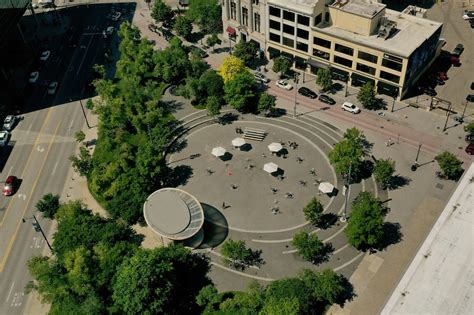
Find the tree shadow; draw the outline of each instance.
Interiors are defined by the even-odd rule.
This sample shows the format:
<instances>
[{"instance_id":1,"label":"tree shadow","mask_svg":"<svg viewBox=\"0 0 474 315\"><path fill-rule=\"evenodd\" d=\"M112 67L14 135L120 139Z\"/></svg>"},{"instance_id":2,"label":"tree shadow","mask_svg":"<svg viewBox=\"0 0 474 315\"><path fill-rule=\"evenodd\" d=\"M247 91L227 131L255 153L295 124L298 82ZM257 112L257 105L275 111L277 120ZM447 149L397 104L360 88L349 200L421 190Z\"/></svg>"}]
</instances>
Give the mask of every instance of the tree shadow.
<instances>
[{"instance_id":1,"label":"tree shadow","mask_svg":"<svg viewBox=\"0 0 474 315\"><path fill-rule=\"evenodd\" d=\"M374 168L374 164L372 161L368 160L364 160L360 168L359 172L353 175L351 181L357 183L361 182L363 179L367 179L371 177Z\"/></svg>"},{"instance_id":2,"label":"tree shadow","mask_svg":"<svg viewBox=\"0 0 474 315\"><path fill-rule=\"evenodd\" d=\"M218 118L218 120L219 124L224 125L230 124L235 121L238 120L239 115L235 113L226 113Z\"/></svg>"},{"instance_id":3,"label":"tree shadow","mask_svg":"<svg viewBox=\"0 0 474 315\"><path fill-rule=\"evenodd\" d=\"M311 260L311 263L318 265L325 262L329 261L329 259L331 255L334 251L334 247L333 246L331 243L324 243L324 245L320 252Z\"/></svg>"},{"instance_id":4,"label":"tree shadow","mask_svg":"<svg viewBox=\"0 0 474 315\"><path fill-rule=\"evenodd\" d=\"M181 151L185 148L187 147L188 143L187 139L183 138L179 138L177 139L171 143L171 145L167 147L166 153L169 154L177 153Z\"/></svg>"},{"instance_id":5,"label":"tree shadow","mask_svg":"<svg viewBox=\"0 0 474 315\"><path fill-rule=\"evenodd\" d=\"M318 224L316 226L322 229L327 229L331 227L338 221L338 217L336 214L332 213L326 213L321 215L321 222Z\"/></svg>"},{"instance_id":6,"label":"tree shadow","mask_svg":"<svg viewBox=\"0 0 474 315\"><path fill-rule=\"evenodd\" d=\"M175 113L179 110L183 108L184 104L175 100L172 100L168 101L163 101L165 104L165 106L167 113Z\"/></svg>"},{"instance_id":7,"label":"tree shadow","mask_svg":"<svg viewBox=\"0 0 474 315\"><path fill-rule=\"evenodd\" d=\"M337 92L341 91L346 87L340 83L336 82L337 83L333 83L331 87L328 91L328 92L332 94L336 94Z\"/></svg>"},{"instance_id":8,"label":"tree shadow","mask_svg":"<svg viewBox=\"0 0 474 315\"><path fill-rule=\"evenodd\" d=\"M381 98L376 98L375 101L374 106L370 109L376 110L380 110L385 109L383 110L387 109L387 103L385 99Z\"/></svg>"},{"instance_id":9,"label":"tree shadow","mask_svg":"<svg viewBox=\"0 0 474 315\"><path fill-rule=\"evenodd\" d=\"M287 110L282 108L273 108L264 116L268 117L272 117L277 118L283 116L287 114Z\"/></svg>"},{"instance_id":10,"label":"tree shadow","mask_svg":"<svg viewBox=\"0 0 474 315\"><path fill-rule=\"evenodd\" d=\"M205 203L201 203L204 212L204 216L205 220L203 226L204 236L203 240L198 248L203 249L214 248L220 245L227 237L229 232L228 227L228 223L224 215L218 210L214 207L210 205Z\"/></svg>"},{"instance_id":11,"label":"tree shadow","mask_svg":"<svg viewBox=\"0 0 474 315\"><path fill-rule=\"evenodd\" d=\"M400 230L401 230L401 227L399 223L385 222L383 225L383 236L379 242L374 248L380 251L385 249L389 246L397 243L401 241L403 237L403 235Z\"/></svg>"},{"instance_id":12,"label":"tree shadow","mask_svg":"<svg viewBox=\"0 0 474 315\"><path fill-rule=\"evenodd\" d=\"M389 188L392 189L397 189L403 187L407 185L411 182L411 179L407 177L399 175L393 175L391 179L389 184Z\"/></svg>"},{"instance_id":13,"label":"tree shadow","mask_svg":"<svg viewBox=\"0 0 474 315\"><path fill-rule=\"evenodd\" d=\"M340 275L340 280L341 280L344 291L340 293L338 297L336 298L336 302L339 306L343 307L347 301L352 301L357 295L354 290L354 288L347 278L343 277L345 276Z\"/></svg>"},{"instance_id":14,"label":"tree shadow","mask_svg":"<svg viewBox=\"0 0 474 315\"><path fill-rule=\"evenodd\" d=\"M191 166L187 165L178 165L170 170L170 172L166 179L166 186L175 187L182 185L186 185L189 179L192 177L193 173L193 169Z\"/></svg>"},{"instance_id":15,"label":"tree shadow","mask_svg":"<svg viewBox=\"0 0 474 315\"><path fill-rule=\"evenodd\" d=\"M203 39L205 35L204 33L200 31L201 32L195 32L190 34L186 39L190 42L195 44L199 41Z\"/></svg>"}]
</instances>

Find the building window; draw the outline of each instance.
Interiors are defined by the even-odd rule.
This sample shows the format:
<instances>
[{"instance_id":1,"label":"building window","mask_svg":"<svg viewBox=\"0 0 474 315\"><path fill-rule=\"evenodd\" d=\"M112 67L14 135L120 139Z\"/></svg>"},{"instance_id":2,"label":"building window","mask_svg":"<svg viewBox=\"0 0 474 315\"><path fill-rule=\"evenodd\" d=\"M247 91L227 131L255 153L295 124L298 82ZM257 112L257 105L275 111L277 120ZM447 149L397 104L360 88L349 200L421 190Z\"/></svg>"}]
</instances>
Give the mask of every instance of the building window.
<instances>
[{"instance_id":1,"label":"building window","mask_svg":"<svg viewBox=\"0 0 474 315\"><path fill-rule=\"evenodd\" d=\"M293 21L294 23L295 19L295 14L292 12L291 12L284 10L283 13L283 19L290 20L288 21Z\"/></svg>"},{"instance_id":2,"label":"building window","mask_svg":"<svg viewBox=\"0 0 474 315\"><path fill-rule=\"evenodd\" d=\"M358 54L358 58L360 59L374 63L377 63L378 59L378 57L374 55L361 51L359 51Z\"/></svg>"},{"instance_id":3,"label":"building window","mask_svg":"<svg viewBox=\"0 0 474 315\"><path fill-rule=\"evenodd\" d=\"M319 15L315 17L314 24L314 26L317 26L322 20L322 13L319 14Z\"/></svg>"},{"instance_id":4,"label":"building window","mask_svg":"<svg viewBox=\"0 0 474 315\"><path fill-rule=\"evenodd\" d=\"M317 49L313 49L313 56L314 56L327 60L331 59L330 58L330 54L326 52L325 52Z\"/></svg>"},{"instance_id":5,"label":"building window","mask_svg":"<svg viewBox=\"0 0 474 315\"><path fill-rule=\"evenodd\" d=\"M230 18L234 20L236 20L236 3L234 2L230 2Z\"/></svg>"},{"instance_id":6,"label":"building window","mask_svg":"<svg viewBox=\"0 0 474 315\"><path fill-rule=\"evenodd\" d=\"M322 47L329 48L331 47L331 42L327 40L321 39L323 38L314 37L313 42L314 44Z\"/></svg>"},{"instance_id":7,"label":"building window","mask_svg":"<svg viewBox=\"0 0 474 315\"><path fill-rule=\"evenodd\" d=\"M331 13L327 12L325 14L325 22L329 23L330 19L330 14Z\"/></svg>"},{"instance_id":8,"label":"building window","mask_svg":"<svg viewBox=\"0 0 474 315\"><path fill-rule=\"evenodd\" d=\"M373 75L375 75L376 69L363 64L357 63L356 69L363 72Z\"/></svg>"},{"instance_id":9,"label":"building window","mask_svg":"<svg viewBox=\"0 0 474 315\"><path fill-rule=\"evenodd\" d=\"M400 77L396 75L383 71L380 71L380 78L386 79L387 80L398 84L400 80Z\"/></svg>"},{"instance_id":10,"label":"building window","mask_svg":"<svg viewBox=\"0 0 474 315\"><path fill-rule=\"evenodd\" d=\"M243 7L242 8L242 24L246 26L248 26L248 9Z\"/></svg>"},{"instance_id":11,"label":"building window","mask_svg":"<svg viewBox=\"0 0 474 315\"><path fill-rule=\"evenodd\" d=\"M259 4L259 0L253 0L253 4L258 5Z\"/></svg>"},{"instance_id":12,"label":"building window","mask_svg":"<svg viewBox=\"0 0 474 315\"><path fill-rule=\"evenodd\" d=\"M401 71L402 67L402 64L395 61L390 60L383 58L382 61L382 66L398 71Z\"/></svg>"},{"instance_id":13,"label":"building window","mask_svg":"<svg viewBox=\"0 0 474 315\"><path fill-rule=\"evenodd\" d=\"M303 38L304 39L308 39L309 37L309 32L305 30L299 29L298 27L297 32L297 37Z\"/></svg>"},{"instance_id":14,"label":"building window","mask_svg":"<svg viewBox=\"0 0 474 315\"><path fill-rule=\"evenodd\" d=\"M294 35L294 27L292 26L288 26L290 25L283 24L283 32L289 34Z\"/></svg>"},{"instance_id":15,"label":"building window","mask_svg":"<svg viewBox=\"0 0 474 315\"><path fill-rule=\"evenodd\" d=\"M298 24L300 24L304 25L309 26L310 22L310 18L306 16L300 15L298 13L297 20Z\"/></svg>"},{"instance_id":16,"label":"building window","mask_svg":"<svg viewBox=\"0 0 474 315\"><path fill-rule=\"evenodd\" d=\"M334 56L334 63L336 63L347 67L350 68L352 67L352 61L348 59L337 56Z\"/></svg>"},{"instance_id":17,"label":"building window","mask_svg":"<svg viewBox=\"0 0 474 315\"><path fill-rule=\"evenodd\" d=\"M280 43L280 36L276 34L270 32L269 34L269 38L270 40L275 42Z\"/></svg>"},{"instance_id":18,"label":"building window","mask_svg":"<svg viewBox=\"0 0 474 315\"><path fill-rule=\"evenodd\" d=\"M269 9L269 14L276 17L280 17L281 15L281 10L278 8L277 8L270 6Z\"/></svg>"},{"instance_id":19,"label":"building window","mask_svg":"<svg viewBox=\"0 0 474 315\"><path fill-rule=\"evenodd\" d=\"M287 38L283 36L282 39L282 44L283 44L290 47L294 47L294 40Z\"/></svg>"},{"instance_id":20,"label":"building window","mask_svg":"<svg viewBox=\"0 0 474 315\"><path fill-rule=\"evenodd\" d=\"M353 54L353 49L349 47L341 45L336 43L335 46L335 50L342 53L352 56Z\"/></svg>"},{"instance_id":21,"label":"building window","mask_svg":"<svg viewBox=\"0 0 474 315\"><path fill-rule=\"evenodd\" d=\"M260 14L256 13L254 13L254 31L259 32L260 32Z\"/></svg>"},{"instance_id":22,"label":"building window","mask_svg":"<svg viewBox=\"0 0 474 315\"><path fill-rule=\"evenodd\" d=\"M272 20L270 20L269 22L269 26L272 30L273 29L280 31L281 29L281 24L279 22Z\"/></svg>"},{"instance_id":23,"label":"building window","mask_svg":"<svg viewBox=\"0 0 474 315\"><path fill-rule=\"evenodd\" d=\"M297 42L296 45L296 49L306 52L308 51L308 45L304 43Z\"/></svg>"}]
</instances>

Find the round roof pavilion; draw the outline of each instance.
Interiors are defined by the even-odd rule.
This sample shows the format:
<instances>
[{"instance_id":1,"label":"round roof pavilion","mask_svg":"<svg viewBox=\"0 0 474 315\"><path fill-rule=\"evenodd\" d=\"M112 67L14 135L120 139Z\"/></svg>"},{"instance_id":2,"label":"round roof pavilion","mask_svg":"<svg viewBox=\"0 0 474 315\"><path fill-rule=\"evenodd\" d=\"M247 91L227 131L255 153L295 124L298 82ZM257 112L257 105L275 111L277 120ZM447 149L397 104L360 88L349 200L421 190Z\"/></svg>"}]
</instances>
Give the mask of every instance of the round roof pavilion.
<instances>
[{"instance_id":1,"label":"round roof pavilion","mask_svg":"<svg viewBox=\"0 0 474 315\"><path fill-rule=\"evenodd\" d=\"M203 209L199 201L192 195L182 190L174 188L163 188L152 193L145 202L143 208L145 221L154 232L168 239L175 240L184 240L190 238L199 232L204 222L204 214Z\"/></svg>"}]
</instances>

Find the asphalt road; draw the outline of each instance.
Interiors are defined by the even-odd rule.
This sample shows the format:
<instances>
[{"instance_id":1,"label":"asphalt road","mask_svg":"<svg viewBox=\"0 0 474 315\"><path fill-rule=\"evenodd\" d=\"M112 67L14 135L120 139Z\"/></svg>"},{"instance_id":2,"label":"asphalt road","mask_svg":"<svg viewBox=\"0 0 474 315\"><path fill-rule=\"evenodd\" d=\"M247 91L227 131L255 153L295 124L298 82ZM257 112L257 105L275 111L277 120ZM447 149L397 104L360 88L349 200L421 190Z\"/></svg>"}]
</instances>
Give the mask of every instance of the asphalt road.
<instances>
[{"instance_id":1,"label":"asphalt road","mask_svg":"<svg viewBox=\"0 0 474 315\"><path fill-rule=\"evenodd\" d=\"M40 82L59 81L59 86L55 95L48 95L46 86L36 85L25 109L24 118L16 126L12 133L12 138L8 147L1 151L0 170L0 180L5 180L8 175L16 175L21 181L18 191L11 197L0 196L0 314L19 314L23 313L27 295L24 288L31 279L26 266L27 260L35 255L50 254L40 233L32 228L32 214L36 215L46 235L52 240L50 233L51 221L42 218L35 210L35 204L46 193L62 194L70 166L69 156L74 153L76 146L74 134L84 127L85 120L78 100L83 97L85 84L91 74L92 67L103 55L105 46L110 45L110 40L104 40L101 31L112 23L104 18L111 9L110 4L68 9L62 22L77 25L81 34L77 48L71 49L66 47L67 32L50 39L51 58L41 67ZM24 217L26 222L21 222Z\"/></svg>"}]
</instances>

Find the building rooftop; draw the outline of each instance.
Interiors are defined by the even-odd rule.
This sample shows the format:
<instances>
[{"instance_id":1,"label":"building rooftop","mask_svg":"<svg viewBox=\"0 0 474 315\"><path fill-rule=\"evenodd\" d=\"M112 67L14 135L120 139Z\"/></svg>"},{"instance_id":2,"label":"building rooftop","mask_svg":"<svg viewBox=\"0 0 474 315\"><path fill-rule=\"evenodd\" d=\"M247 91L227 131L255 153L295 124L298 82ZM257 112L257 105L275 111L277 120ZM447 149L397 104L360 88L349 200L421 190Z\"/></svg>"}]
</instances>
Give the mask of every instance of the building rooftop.
<instances>
[{"instance_id":1,"label":"building rooftop","mask_svg":"<svg viewBox=\"0 0 474 315\"><path fill-rule=\"evenodd\" d=\"M389 53L402 57L409 57L413 51L417 48L427 39L436 32L442 23L437 22L387 9L385 12L385 16L396 24L396 32L387 39L379 37L375 34L371 36L360 35L334 26L329 26L324 23L317 27L318 31L352 42Z\"/></svg>"},{"instance_id":2,"label":"building rooftop","mask_svg":"<svg viewBox=\"0 0 474 315\"><path fill-rule=\"evenodd\" d=\"M376 15L386 7L386 4L376 3L372 3L368 1L356 0L335 0L330 6L341 10L345 12L354 14L362 16L368 18L370 18Z\"/></svg>"},{"instance_id":3,"label":"building rooftop","mask_svg":"<svg viewBox=\"0 0 474 315\"><path fill-rule=\"evenodd\" d=\"M315 5L319 0L268 0L268 4L272 4L281 7L287 8L291 10L291 11L295 11L307 14L311 14L313 13L313 9Z\"/></svg>"},{"instance_id":4,"label":"building rooftop","mask_svg":"<svg viewBox=\"0 0 474 315\"><path fill-rule=\"evenodd\" d=\"M156 233L166 238L174 240L183 240L191 237L197 233L201 228L204 222L204 217L203 208L196 198L185 191L173 188L163 188L152 193L145 202L143 207L145 220L149 226Z\"/></svg>"},{"instance_id":5,"label":"building rooftop","mask_svg":"<svg viewBox=\"0 0 474 315\"><path fill-rule=\"evenodd\" d=\"M471 314L474 307L473 289L474 277L473 263L474 235L474 163L472 163L457 187L424 243L421 247L395 290L382 311L382 315L401 314Z\"/></svg>"}]
</instances>

